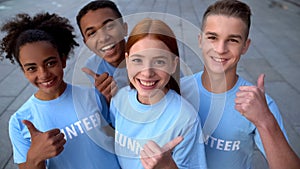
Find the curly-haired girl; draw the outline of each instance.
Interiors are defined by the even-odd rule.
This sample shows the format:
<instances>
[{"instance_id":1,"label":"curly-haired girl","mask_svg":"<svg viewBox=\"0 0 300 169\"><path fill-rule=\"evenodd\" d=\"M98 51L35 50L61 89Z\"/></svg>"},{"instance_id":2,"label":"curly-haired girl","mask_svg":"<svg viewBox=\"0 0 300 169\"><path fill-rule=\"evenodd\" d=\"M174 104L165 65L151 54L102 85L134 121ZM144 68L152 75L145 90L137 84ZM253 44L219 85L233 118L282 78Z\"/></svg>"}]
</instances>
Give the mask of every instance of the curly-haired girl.
<instances>
[{"instance_id":1,"label":"curly-haired girl","mask_svg":"<svg viewBox=\"0 0 300 169\"><path fill-rule=\"evenodd\" d=\"M102 119L102 114L107 112L107 106L104 97L93 89L84 88L66 83L63 79L67 58L77 44L73 32L73 28L70 24L68 19L59 16L55 14L43 13L39 13L32 17L27 14L18 14L11 20L4 24L0 30L7 33L1 42L1 46L0 53L2 54L13 63L16 61L20 66L26 78L38 89L17 111L10 119L9 124L9 133L13 148L14 157L14 161L18 164L20 169L31 168L29 169L62 168L66 169L99 168L119 168L115 155L108 151L107 147L102 147L90 137L93 131L108 125Z\"/></svg>"}]
</instances>

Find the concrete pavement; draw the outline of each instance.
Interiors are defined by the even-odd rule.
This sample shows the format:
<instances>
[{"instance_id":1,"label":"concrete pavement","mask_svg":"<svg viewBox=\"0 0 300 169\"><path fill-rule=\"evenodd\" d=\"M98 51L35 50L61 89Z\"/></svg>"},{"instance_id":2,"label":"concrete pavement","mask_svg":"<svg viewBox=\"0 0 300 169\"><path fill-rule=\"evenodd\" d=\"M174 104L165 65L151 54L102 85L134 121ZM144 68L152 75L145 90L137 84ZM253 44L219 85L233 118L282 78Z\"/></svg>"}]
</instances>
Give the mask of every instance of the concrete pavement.
<instances>
[{"instance_id":1,"label":"concrete pavement","mask_svg":"<svg viewBox=\"0 0 300 169\"><path fill-rule=\"evenodd\" d=\"M252 43L248 53L242 57L238 72L244 77L254 83L260 73L266 73L266 90L268 94L272 96L277 103L281 111L288 134L291 146L299 156L300 152L300 111L298 107L300 96L300 59L299 55L300 51L300 33L298 29L300 25L300 9L298 5L299 0L276 0L278 1L245 0L253 10L252 25L250 36ZM200 24L201 17L206 7L214 1L210 0L188 0L184 1L178 0L115 0L129 25L129 31L135 22L150 13L146 14L132 15L136 13L149 12L169 13L165 17L168 23L173 24L172 27L180 41L180 49L181 57L186 65L185 68L194 72L202 70L202 64L197 47L197 29ZM0 168L7 169L15 169L12 159L12 152L7 130L9 117L31 96L35 89L28 83L17 65L11 65L8 61L4 60L0 64ZM76 29L78 37L80 36L75 20L76 13L89 0L76 0L76 2L69 0L54 1L50 0L39 1L29 0L24 1L10 0L8 1L0 2L0 8L1 22L20 12L27 12L31 14L40 11L44 11L55 12L70 19ZM70 82L74 81L73 75L77 68L79 55L89 51L83 45L76 49L74 55L73 59L69 60L66 72L66 81ZM267 168L266 163L259 153L258 154L254 168L260 169ZM151 13L150 17L158 16L154 13ZM82 42L79 37L78 42Z\"/></svg>"}]
</instances>

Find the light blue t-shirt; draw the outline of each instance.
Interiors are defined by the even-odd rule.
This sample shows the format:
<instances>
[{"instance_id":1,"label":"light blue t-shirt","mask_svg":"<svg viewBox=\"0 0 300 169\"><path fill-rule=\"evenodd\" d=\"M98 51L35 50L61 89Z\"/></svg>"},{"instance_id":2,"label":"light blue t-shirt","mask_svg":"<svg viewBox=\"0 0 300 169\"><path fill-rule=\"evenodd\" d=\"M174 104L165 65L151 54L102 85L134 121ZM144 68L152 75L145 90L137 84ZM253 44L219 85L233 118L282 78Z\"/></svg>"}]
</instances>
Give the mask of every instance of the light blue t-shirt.
<instances>
[{"instance_id":1,"label":"light blue t-shirt","mask_svg":"<svg viewBox=\"0 0 300 169\"><path fill-rule=\"evenodd\" d=\"M172 156L178 167L182 169L199 169L206 168L206 161L203 141L200 136L201 134L201 127L199 118L192 106L173 90L169 90L165 97L156 104L150 105L141 104L137 99L137 91L128 86L121 89L112 99L110 108L113 124L116 130L115 141L115 148L120 164L123 169L143 169L140 159L140 151L147 141L152 140L156 142L161 147L178 136L183 136L184 140L180 144L176 146L172 152Z\"/></svg>"},{"instance_id":2,"label":"light blue t-shirt","mask_svg":"<svg viewBox=\"0 0 300 169\"><path fill-rule=\"evenodd\" d=\"M55 128L59 128L64 135L67 141L62 152L57 156L47 160L46 161L48 169L109 169L120 168L113 147L114 139L108 135L104 133L106 126L108 125L104 119L102 113L107 114L108 109L103 96L97 94L93 88L83 88L76 86L72 86L68 84L66 89L62 95L54 100L46 101L39 100L33 94L16 113L11 116L9 123L9 133L13 148L13 155L15 163L19 164L26 162L26 156L31 144L30 134L27 128L21 121L25 119L31 121L39 131L45 132Z\"/></svg>"},{"instance_id":3,"label":"light blue t-shirt","mask_svg":"<svg viewBox=\"0 0 300 169\"><path fill-rule=\"evenodd\" d=\"M127 71L126 67L118 68L117 68L113 66L109 63L97 55L91 55L87 60L84 66L92 70L96 73L98 74L102 74L106 72L111 76L113 76L113 77L116 82L119 89L128 85L129 84L127 76ZM88 77L92 83L93 84L94 84L94 80L93 77L89 76Z\"/></svg>"},{"instance_id":4,"label":"light blue t-shirt","mask_svg":"<svg viewBox=\"0 0 300 169\"><path fill-rule=\"evenodd\" d=\"M252 84L241 77L239 77L237 82L233 88L225 93L219 94L214 94L208 91L203 87L201 78L203 71L190 76L182 78L181 83L182 88L181 89L182 96L190 102L198 112L200 116L204 137L208 169L247 169L251 168L251 164L256 145L265 156L265 153L259 133L255 126L235 109L235 98L240 86L250 86ZM278 109L274 101L266 94L267 104L277 120L279 125L286 137L286 132L284 128L282 119Z\"/></svg>"}]
</instances>

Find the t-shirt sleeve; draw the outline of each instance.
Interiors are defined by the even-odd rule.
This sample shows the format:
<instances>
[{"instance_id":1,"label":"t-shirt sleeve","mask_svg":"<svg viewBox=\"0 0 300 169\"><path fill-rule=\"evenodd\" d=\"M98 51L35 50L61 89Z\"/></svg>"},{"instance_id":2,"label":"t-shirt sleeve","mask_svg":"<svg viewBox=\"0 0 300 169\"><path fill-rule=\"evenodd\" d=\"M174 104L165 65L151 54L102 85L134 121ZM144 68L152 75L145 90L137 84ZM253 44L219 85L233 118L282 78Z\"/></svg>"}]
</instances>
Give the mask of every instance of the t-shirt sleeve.
<instances>
[{"instance_id":1,"label":"t-shirt sleeve","mask_svg":"<svg viewBox=\"0 0 300 169\"><path fill-rule=\"evenodd\" d=\"M25 125L24 126L20 120L19 120L14 116L12 116L9 121L9 135L13 149L13 156L14 162L18 164L26 162L27 153L29 149L31 144L29 131L28 130Z\"/></svg>"},{"instance_id":2,"label":"t-shirt sleeve","mask_svg":"<svg viewBox=\"0 0 300 169\"><path fill-rule=\"evenodd\" d=\"M200 75L199 73L194 75L184 77L180 79L180 83L181 95L193 106L196 111L199 111L200 99L200 93L197 80L200 79Z\"/></svg>"},{"instance_id":3,"label":"t-shirt sleeve","mask_svg":"<svg viewBox=\"0 0 300 169\"><path fill-rule=\"evenodd\" d=\"M105 97L95 88L95 92L98 97L97 97L98 99L97 100L99 108L101 111L101 113L103 117L109 125L111 123L111 119L110 118L108 104Z\"/></svg>"}]
</instances>

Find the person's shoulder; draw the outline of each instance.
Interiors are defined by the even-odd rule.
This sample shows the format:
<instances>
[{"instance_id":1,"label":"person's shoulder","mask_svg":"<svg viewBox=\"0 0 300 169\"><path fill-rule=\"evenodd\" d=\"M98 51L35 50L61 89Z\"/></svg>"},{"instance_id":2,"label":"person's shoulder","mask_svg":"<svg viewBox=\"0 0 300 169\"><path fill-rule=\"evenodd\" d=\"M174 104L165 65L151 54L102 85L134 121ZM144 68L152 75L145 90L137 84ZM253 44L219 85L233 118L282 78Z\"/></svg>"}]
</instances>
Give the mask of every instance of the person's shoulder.
<instances>
[{"instance_id":1,"label":"person's shoulder","mask_svg":"<svg viewBox=\"0 0 300 169\"><path fill-rule=\"evenodd\" d=\"M91 62L100 61L103 59L101 57L95 54L92 54L92 55L88 57L87 62Z\"/></svg>"},{"instance_id":2,"label":"person's shoulder","mask_svg":"<svg viewBox=\"0 0 300 169\"><path fill-rule=\"evenodd\" d=\"M238 83L237 81L239 87L240 86L253 86L253 82L252 84L251 82L247 80L243 77L239 75L238 78Z\"/></svg>"},{"instance_id":3,"label":"person's shoulder","mask_svg":"<svg viewBox=\"0 0 300 169\"><path fill-rule=\"evenodd\" d=\"M190 103L182 96L176 93L175 91L171 90L170 91L172 95L172 99L170 99L170 103L173 104L174 107L176 107L176 109L186 112L187 112L187 115L193 115L191 116L197 115L197 113L191 103Z\"/></svg>"},{"instance_id":4,"label":"person's shoulder","mask_svg":"<svg viewBox=\"0 0 300 169\"><path fill-rule=\"evenodd\" d=\"M196 124L200 123L200 120L198 114L192 105L185 99L174 91L172 99L170 101L170 105L169 103L170 109L167 111L171 111L175 116L175 112L177 114L177 118L176 123L181 125L178 126L181 128L190 128L188 127L193 126Z\"/></svg>"},{"instance_id":5,"label":"person's shoulder","mask_svg":"<svg viewBox=\"0 0 300 169\"><path fill-rule=\"evenodd\" d=\"M117 92L112 98L112 100L114 100L122 98L127 97L129 93L133 92L133 88L132 90L130 86L124 86L126 87L122 87L120 90L119 88Z\"/></svg>"},{"instance_id":6,"label":"person's shoulder","mask_svg":"<svg viewBox=\"0 0 300 169\"><path fill-rule=\"evenodd\" d=\"M85 65L85 66L91 69L96 68L98 67L99 63L101 63L103 59L99 56L95 54L93 54L86 60Z\"/></svg>"},{"instance_id":7,"label":"person's shoulder","mask_svg":"<svg viewBox=\"0 0 300 169\"><path fill-rule=\"evenodd\" d=\"M74 92L74 90L78 91L76 90L81 91L86 91L93 90L93 88L89 86L80 85L76 84L68 84L68 85Z\"/></svg>"},{"instance_id":8,"label":"person's shoulder","mask_svg":"<svg viewBox=\"0 0 300 169\"><path fill-rule=\"evenodd\" d=\"M34 97L33 95L16 111L10 118L10 121L15 120L20 121L24 119L28 119L26 118L31 117L32 109L34 106L35 108L35 102L33 101Z\"/></svg>"},{"instance_id":9,"label":"person's shoulder","mask_svg":"<svg viewBox=\"0 0 300 169\"><path fill-rule=\"evenodd\" d=\"M198 98L200 91L199 91L202 87L202 83L201 78L203 71L196 73L192 75L181 78L180 85L180 87L181 95L185 98L190 102L195 102L196 105Z\"/></svg>"},{"instance_id":10,"label":"person's shoulder","mask_svg":"<svg viewBox=\"0 0 300 169\"><path fill-rule=\"evenodd\" d=\"M180 78L180 83L184 84L189 83L192 81L202 80L200 79L202 78L200 78L203 72L204 71L201 71L190 75L184 76Z\"/></svg>"},{"instance_id":11,"label":"person's shoulder","mask_svg":"<svg viewBox=\"0 0 300 169\"><path fill-rule=\"evenodd\" d=\"M83 101L87 100L92 101L93 98L98 98L100 97L102 99L101 97L105 97L94 87L79 85L73 85L69 84L72 94L73 100L78 100L78 99Z\"/></svg>"}]
</instances>

